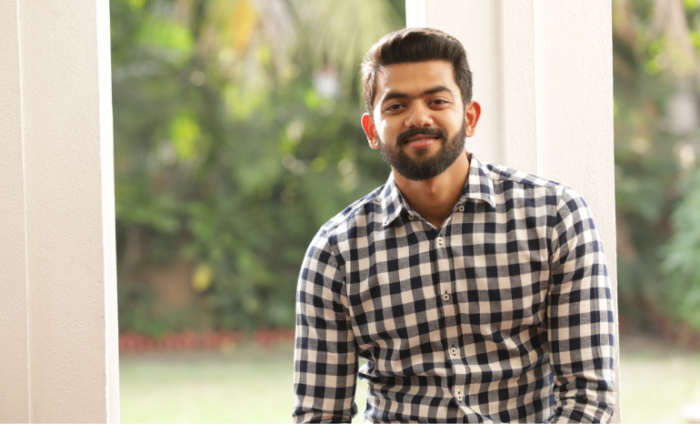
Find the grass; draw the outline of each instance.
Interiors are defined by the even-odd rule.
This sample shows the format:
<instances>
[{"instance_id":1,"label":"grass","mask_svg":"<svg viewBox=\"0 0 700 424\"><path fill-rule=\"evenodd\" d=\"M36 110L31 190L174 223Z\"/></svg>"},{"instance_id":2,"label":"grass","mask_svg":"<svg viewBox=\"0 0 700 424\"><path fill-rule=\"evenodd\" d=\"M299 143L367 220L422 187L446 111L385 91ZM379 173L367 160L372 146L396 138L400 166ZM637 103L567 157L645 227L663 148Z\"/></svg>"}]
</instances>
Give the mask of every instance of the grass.
<instances>
[{"instance_id":1,"label":"grass","mask_svg":"<svg viewBox=\"0 0 700 424\"><path fill-rule=\"evenodd\" d=\"M620 366L621 370L622 423L683 423L682 409L692 403L700 403L700 353L690 353L677 348L670 347L662 342L638 337L631 337L622 342Z\"/></svg>"},{"instance_id":2,"label":"grass","mask_svg":"<svg viewBox=\"0 0 700 424\"><path fill-rule=\"evenodd\" d=\"M198 422L251 422L262 423L291 422L292 400L292 345L279 345L268 348L258 348L248 345L229 352L214 353L122 355L120 368L121 386L121 421L125 423ZM657 422L682 422L681 409L692 402L700 402L700 354L673 349L647 338L630 338L623 340L621 350L622 422L652 423ZM356 400L360 410L364 409L366 385L359 381ZM359 415L353 422L361 422Z\"/></svg>"},{"instance_id":3,"label":"grass","mask_svg":"<svg viewBox=\"0 0 700 424\"><path fill-rule=\"evenodd\" d=\"M292 402L292 346L277 346L269 349L256 349L245 347L231 353L211 354L155 354L135 356L122 355L120 367L121 387L121 421L134 423L149 422L290 422Z\"/></svg>"},{"instance_id":4,"label":"grass","mask_svg":"<svg viewBox=\"0 0 700 424\"><path fill-rule=\"evenodd\" d=\"M248 345L227 353L161 354L122 355L120 359L121 397L121 421L125 423L162 423L166 422L209 423L232 423L236 422L263 423L291 422L293 402L292 388L293 382L293 351L291 345L280 345L267 348L258 348ZM364 405L367 386L361 382L358 386L358 405ZM355 421L360 422L359 415Z\"/></svg>"}]
</instances>

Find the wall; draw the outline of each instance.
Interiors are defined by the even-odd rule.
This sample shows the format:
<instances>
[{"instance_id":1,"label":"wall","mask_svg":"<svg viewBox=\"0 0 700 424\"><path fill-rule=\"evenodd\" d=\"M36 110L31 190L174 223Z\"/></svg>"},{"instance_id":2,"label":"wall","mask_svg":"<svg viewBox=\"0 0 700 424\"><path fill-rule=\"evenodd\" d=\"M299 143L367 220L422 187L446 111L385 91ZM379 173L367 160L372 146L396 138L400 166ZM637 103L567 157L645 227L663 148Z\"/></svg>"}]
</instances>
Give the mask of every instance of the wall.
<instances>
[{"instance_id":1,"label":"wall","mask_svg":"<svg viewBox=\"0 0 700 424\"><path fill-rule=\"evenodd\" d=\"M407 18L409 26L427 26L441 29L457 37L464 44L474 76L474 99L482 104L482 115L475 136L468 140L467 148L486 161L505 165L572 186L586 199L594 216L602 238L616 306L617 289L614 178L614 142L612 64L612 8L609 1L599 0L568 2L541 0L407 0ZM619 349L616 360L617 410L613 421L620 422Z\"/></svg>"},{"instance_id":2,"label":"wall","mask_svg":"<svg viewBox=\"0 0 700 424\"><path fill-rule=\"evenodd\" d=\"M3 341L0 346L0 422L24 422L28 420L29 400L27 388L29 383L29 371L27 366L28 346L26 237L24 179L24 160L22 140L22 122L20 78L20 58L18 32L17 3L4 1L0 5L0 80L2 84L0 91L0 173L0 291L0 333Z\"/></svg>"},{"instance_id":3,"label":"wall","mask_svg":"<svg viewBox=\"0 0 700 424\"><path fill-rule=\"evenodd\" d=\"M0 76L3 86L0 96L0 188L3 198L0 208L0 343L0 421L23 422L102 422L119 420L116 281L109 27L108 2L101 0L57 0L48 2L18 1L0 1Z\"/></svg>"}]
</instances>

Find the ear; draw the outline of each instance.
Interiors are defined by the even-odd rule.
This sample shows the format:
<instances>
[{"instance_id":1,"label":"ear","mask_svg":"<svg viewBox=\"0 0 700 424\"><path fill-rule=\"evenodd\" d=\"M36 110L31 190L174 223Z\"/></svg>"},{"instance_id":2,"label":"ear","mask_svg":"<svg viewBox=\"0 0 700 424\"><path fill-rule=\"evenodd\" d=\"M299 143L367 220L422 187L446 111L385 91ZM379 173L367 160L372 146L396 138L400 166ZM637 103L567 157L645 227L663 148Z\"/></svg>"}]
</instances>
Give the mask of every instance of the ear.
<instances>
[{"instance_id":1,"label":"ear","mask_svg":"<svg viewBox=\"0 0 700 424\"><path fill-rule=\"evenodd\" d=\"M362 117L361 121L363 129L366 135L369 145L373 149L379 149L379 139L376 134L376 128L372 118L368 113L364 113Z\"/></svg>"},{"instance_id":2,"label":"ear","mask_svg":"<svg viewBox=\"0 0 700 424\"><path fill-rule=\"evenodd\" d=\"M466 132L465 136L469 137L473 136L481 114L481 107L479 103L475 101L471 101L467 106L465 114L466 122Z\"/></svg>"}]
</instances>

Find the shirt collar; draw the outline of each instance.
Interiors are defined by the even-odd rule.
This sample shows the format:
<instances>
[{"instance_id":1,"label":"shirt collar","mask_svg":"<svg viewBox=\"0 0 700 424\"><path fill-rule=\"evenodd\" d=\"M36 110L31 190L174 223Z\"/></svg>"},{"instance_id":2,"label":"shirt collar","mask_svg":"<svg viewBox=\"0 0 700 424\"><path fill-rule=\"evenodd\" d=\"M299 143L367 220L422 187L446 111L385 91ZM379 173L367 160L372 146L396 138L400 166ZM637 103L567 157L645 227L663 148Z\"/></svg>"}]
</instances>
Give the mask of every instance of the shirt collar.
<instances>
[{"instance_id":1,"label":"shirt collar","mask_svg":"<svg viewBox=\"0 0 700 424\"><path fill-rule=\"evenodd\" d=\"M468 176L462 194L458 204L462 204L469 200L485 201L495 208L495 199L493 181L489 176L490 172L489 165L481 163L472 152ZM410 209L397 186L392 173L389 177L380 195L383 214L383 225L388 226L399 216L403 209Z\"/></svg>"},{"instance_id":2,"label":"shirt collar","mask_svg":"<svg viewBox=\"0 0 700 424\"><path fill-rule=\"evenodd\" d=\"M464 203L467 199L480 200L489 203L491 207L496 208L493 179L490 177L491 171L491 165L483 163L477 159L475 155L471 152L471 159L469 173L463 192L462 197L458 203Z\"/></svg>"}]
</instances>

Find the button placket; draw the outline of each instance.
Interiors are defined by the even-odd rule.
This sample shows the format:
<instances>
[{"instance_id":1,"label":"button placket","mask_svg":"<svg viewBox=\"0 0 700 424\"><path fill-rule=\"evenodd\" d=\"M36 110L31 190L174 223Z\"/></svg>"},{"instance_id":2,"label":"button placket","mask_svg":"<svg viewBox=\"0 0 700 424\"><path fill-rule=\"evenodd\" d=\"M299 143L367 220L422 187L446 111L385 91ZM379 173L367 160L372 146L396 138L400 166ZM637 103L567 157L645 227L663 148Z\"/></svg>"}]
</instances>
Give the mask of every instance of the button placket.
<instances>
[{"instance_id":1,"label":"button placket","mask_svg":"<svg viewBox=\"0 0 700 424\"><path fill-rule=\"evenodd\" d=\"M450 390L456 390L458 387L461 398L460 405L464 399L463 389L466 383L468 372L467 366L459 355L459 348L460 332L457 321L458 309L456 294L454 291L454 283L451 277L450 271L454 265L448 251L444 248L447 242L444 232L435 239L436 268L439 281L436 294L441 305L440 309L443 315L445 324L444 330L445 358L453 372L453 377L450 382Z\"/></svg>"}]
</instances>

